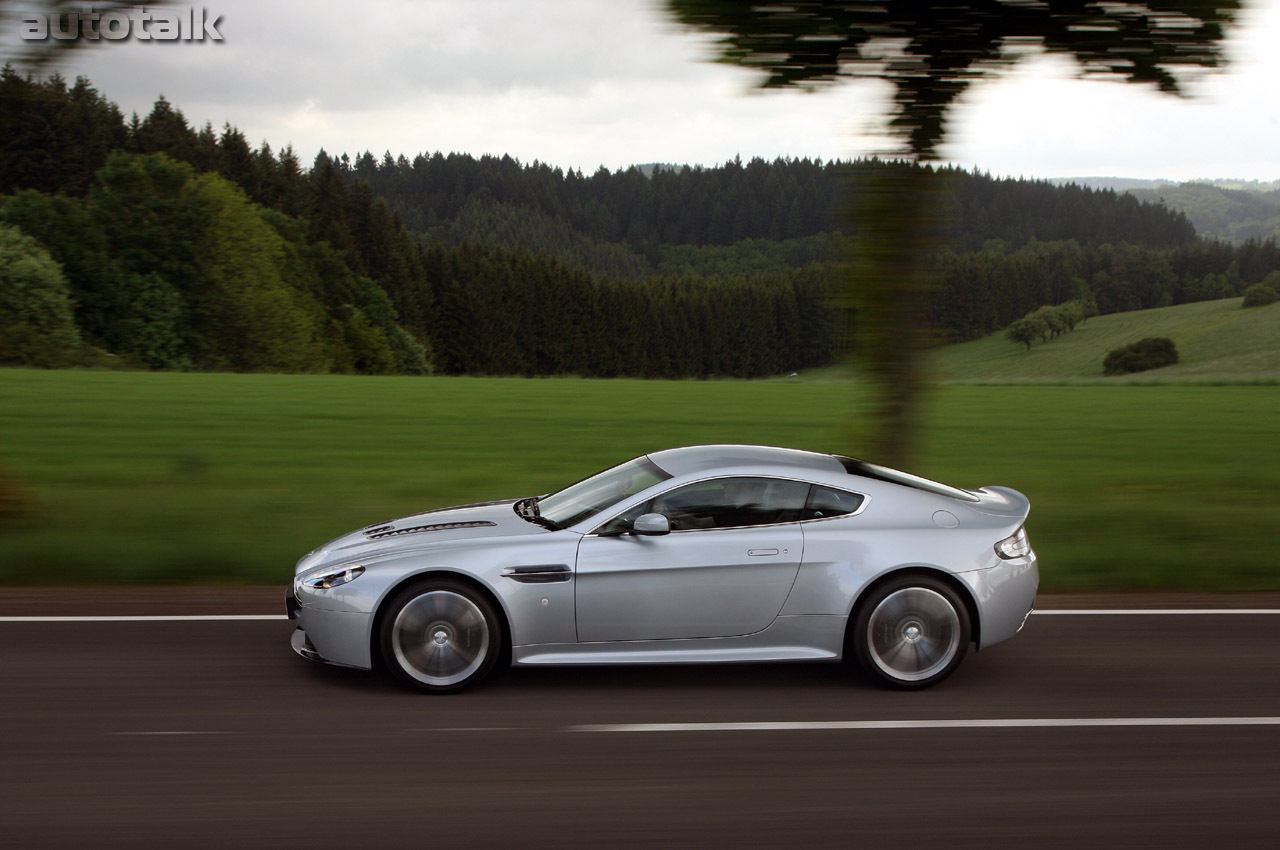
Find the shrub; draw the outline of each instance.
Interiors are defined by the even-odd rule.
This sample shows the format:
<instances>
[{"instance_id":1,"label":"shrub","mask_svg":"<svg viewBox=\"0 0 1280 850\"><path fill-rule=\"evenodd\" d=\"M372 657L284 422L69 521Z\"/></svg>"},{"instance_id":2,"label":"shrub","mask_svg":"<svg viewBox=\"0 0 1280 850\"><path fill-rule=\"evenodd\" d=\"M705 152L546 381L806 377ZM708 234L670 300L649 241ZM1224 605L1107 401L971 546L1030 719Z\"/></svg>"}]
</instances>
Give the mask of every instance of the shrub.
<instances>
[{"instance_id":1,"label":"shrub","mask_svg":"<svg viewBox=\"0 0 1280 850\"><path fill-rule=\"evenodd\" d=\"M27 501L17 482L5 474L4 470L0 469L0 522L20 518L27 514L28 510Z\"/></svg>"},{"instance_id":2,"label":"shrub","mask_svg":"<svg viewBox=\"0 0 1280 850\"><path fill-rule=\"evenodd\" d=\"M1104 360L1103 366L1105 375L1114 375L1144 371L1163 367L1179 362L1175 343L1169 338L1146 338L1110 351Z\"/></svg>"},{"instance_id":3,"label":"shrub","mask_svg":"<svg viewBox=\"0 0 1280 850\"><path fill-rule=\"evenodd\" d=\"M66 365L67 353L80 345L81 339L73 318L69 289L61 267L37 241L13 227L0 224L0 363L7 365L27 365L54 367Z\"/></svg>"},{"instance_id":4,"label":"shrub","mask_svg":"<svg viewBox=\"0 0 1280 850\"><path fill-rule=\"evenodd\" d=\"M1244 293L1243 308L1266 306L1280 300L1280 294L1273 288L1263 283L1258 283L1247 288Z\"/></svg>"}]
</instances>

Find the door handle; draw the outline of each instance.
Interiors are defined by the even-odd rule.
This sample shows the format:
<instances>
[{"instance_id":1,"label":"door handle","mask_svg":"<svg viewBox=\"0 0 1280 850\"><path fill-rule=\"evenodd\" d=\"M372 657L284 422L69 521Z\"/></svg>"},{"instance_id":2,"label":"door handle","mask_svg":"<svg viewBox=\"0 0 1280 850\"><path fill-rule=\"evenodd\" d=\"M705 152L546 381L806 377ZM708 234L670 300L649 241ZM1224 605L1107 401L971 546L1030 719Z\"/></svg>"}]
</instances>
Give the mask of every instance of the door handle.
<instances>
[{"instance_id":1,"label":"door handle","mask_svg":"<svg viewBox=\"0 0 1280 850\"><path fill-rule=\"evenodd\" d=\"M779 550L775 548L769 549L754 549L748 550L748 556L766 556L777 555L779 554Z\"/></svg>"}]
</instances>

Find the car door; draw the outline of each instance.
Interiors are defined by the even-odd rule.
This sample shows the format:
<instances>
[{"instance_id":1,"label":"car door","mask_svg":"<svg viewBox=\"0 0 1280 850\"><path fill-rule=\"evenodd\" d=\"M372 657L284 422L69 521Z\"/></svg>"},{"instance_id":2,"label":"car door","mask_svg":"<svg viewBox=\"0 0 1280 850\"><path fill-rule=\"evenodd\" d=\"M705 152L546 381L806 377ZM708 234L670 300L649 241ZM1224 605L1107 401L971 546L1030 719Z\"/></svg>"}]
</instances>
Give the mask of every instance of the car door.
<instances>
[{"instance_id":1,"label":"car door","mask_svg":"<svg viewBox=\"0 0 1280 850\"><path fill-rule=\"evenodd\" d=\"M798 522L810 486L806 482L755 476L731 476L701 481L675 488L609 521L580 541L576 569L577 638L583 642L723 637L750 634L764 629L777 617L795 580L803 552L803 537ZM661 513L672 523L669 535L641 536L626 532L641 513Z\"/></svg>"}]
</instances>

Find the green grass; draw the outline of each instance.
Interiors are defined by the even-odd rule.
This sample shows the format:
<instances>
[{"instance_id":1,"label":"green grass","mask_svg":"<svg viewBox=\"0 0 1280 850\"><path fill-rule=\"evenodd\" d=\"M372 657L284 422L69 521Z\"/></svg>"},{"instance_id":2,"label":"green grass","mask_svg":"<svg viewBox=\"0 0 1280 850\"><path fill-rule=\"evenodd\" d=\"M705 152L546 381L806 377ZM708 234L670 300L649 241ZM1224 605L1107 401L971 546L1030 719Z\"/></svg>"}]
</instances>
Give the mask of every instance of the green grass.
<instances>
[{"instance_id":1,"label":"green grass","mask_svg":"<svg viewBox=\"0 0 1280 850\"><path fill-rule=\"evenodd\" d=\"M1062 381L1089 379L1110 382L1140 381L1213 382L1280 381L1280 304L1241 310L1242 299L1236 298L1095 317L1047 343L1036 343L1028 352L1024 346L1007 340L1001 332L973 341L937 349L933 359L935 374L940 380L965 382ZM1102 363L1109 350L1146 337L1170 337L1179 349L1179 364L1120 378L1103 378Z\"/></svg>"},{"instance_id":2,"label":"green grass","mask_svg":"<svg viewBox=\"0 0 1280 850\"><path fill-rule=\"evenodd\" d=\"M432 507L546 491L623 459L660 448L705 442L752 442L857 452L868 414L856 384L774 381L675 382L60 372L0 370L0 468L26 493L28 515L0 525L0 584L285 583L298 556L328 539L362 525ZM1044 589L1135 588L1280 589L1274 552L1275 496L1280 490L1275 424L1280 418L1280 390L1269 386L1081 386L949 386L931 396L923 457L910 470L962 486L1005 484L1026 491L1034 506L1028 529L1042 559Z\"/></svg>"}]
</instances>

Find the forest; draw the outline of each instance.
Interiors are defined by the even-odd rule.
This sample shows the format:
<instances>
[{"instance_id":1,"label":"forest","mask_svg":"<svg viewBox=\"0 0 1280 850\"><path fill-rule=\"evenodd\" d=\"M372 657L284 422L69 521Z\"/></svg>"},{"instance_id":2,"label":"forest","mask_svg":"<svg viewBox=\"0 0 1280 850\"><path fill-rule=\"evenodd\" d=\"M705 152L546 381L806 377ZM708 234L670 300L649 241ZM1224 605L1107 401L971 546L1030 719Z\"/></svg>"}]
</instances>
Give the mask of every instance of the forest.
<instances>
[{"instance_id":1,"label":"forest","mask_svg":"<svg viewBox=\"0 0 1280 850\"><path fill-rule=\"evenodd\" d=\"M1187 215L1199 234L1239 244L1251 239L1259 240L1280 236L1280 185L1224 181L1199 181L1177 184L1165 184L1156 188L1127 190L1140 200L1162 203Z\"/></svg>"},{"instance_id":2,"label":"forest","mask_svg":"<svg viewBox=\"0 0 1280 850\"><path fill-rule=\"evenodd\" d=\"M858 194L884 169L913 167L889 161L736 160L716 166L602 167L592 174L501 157L454 153L317 155L306 164L292 148L254 145L232 125L194 127L162 96L147 117L126 116L86 80L34 79L6 67L0 74L0 364L204 371L685 377L772 375L831 363L857 342L857 305L836 306L837 282L858 274ZM926 317L940 341L969 339L1001 329L1037 307L1090 298L1103 313L1235 296L1280 267L1275 239L1232 244L1200 238L1184 214L1116 192L927 167L944 191L947 248L933 257L938 280Z\"/></svg>"}]
</instances>

